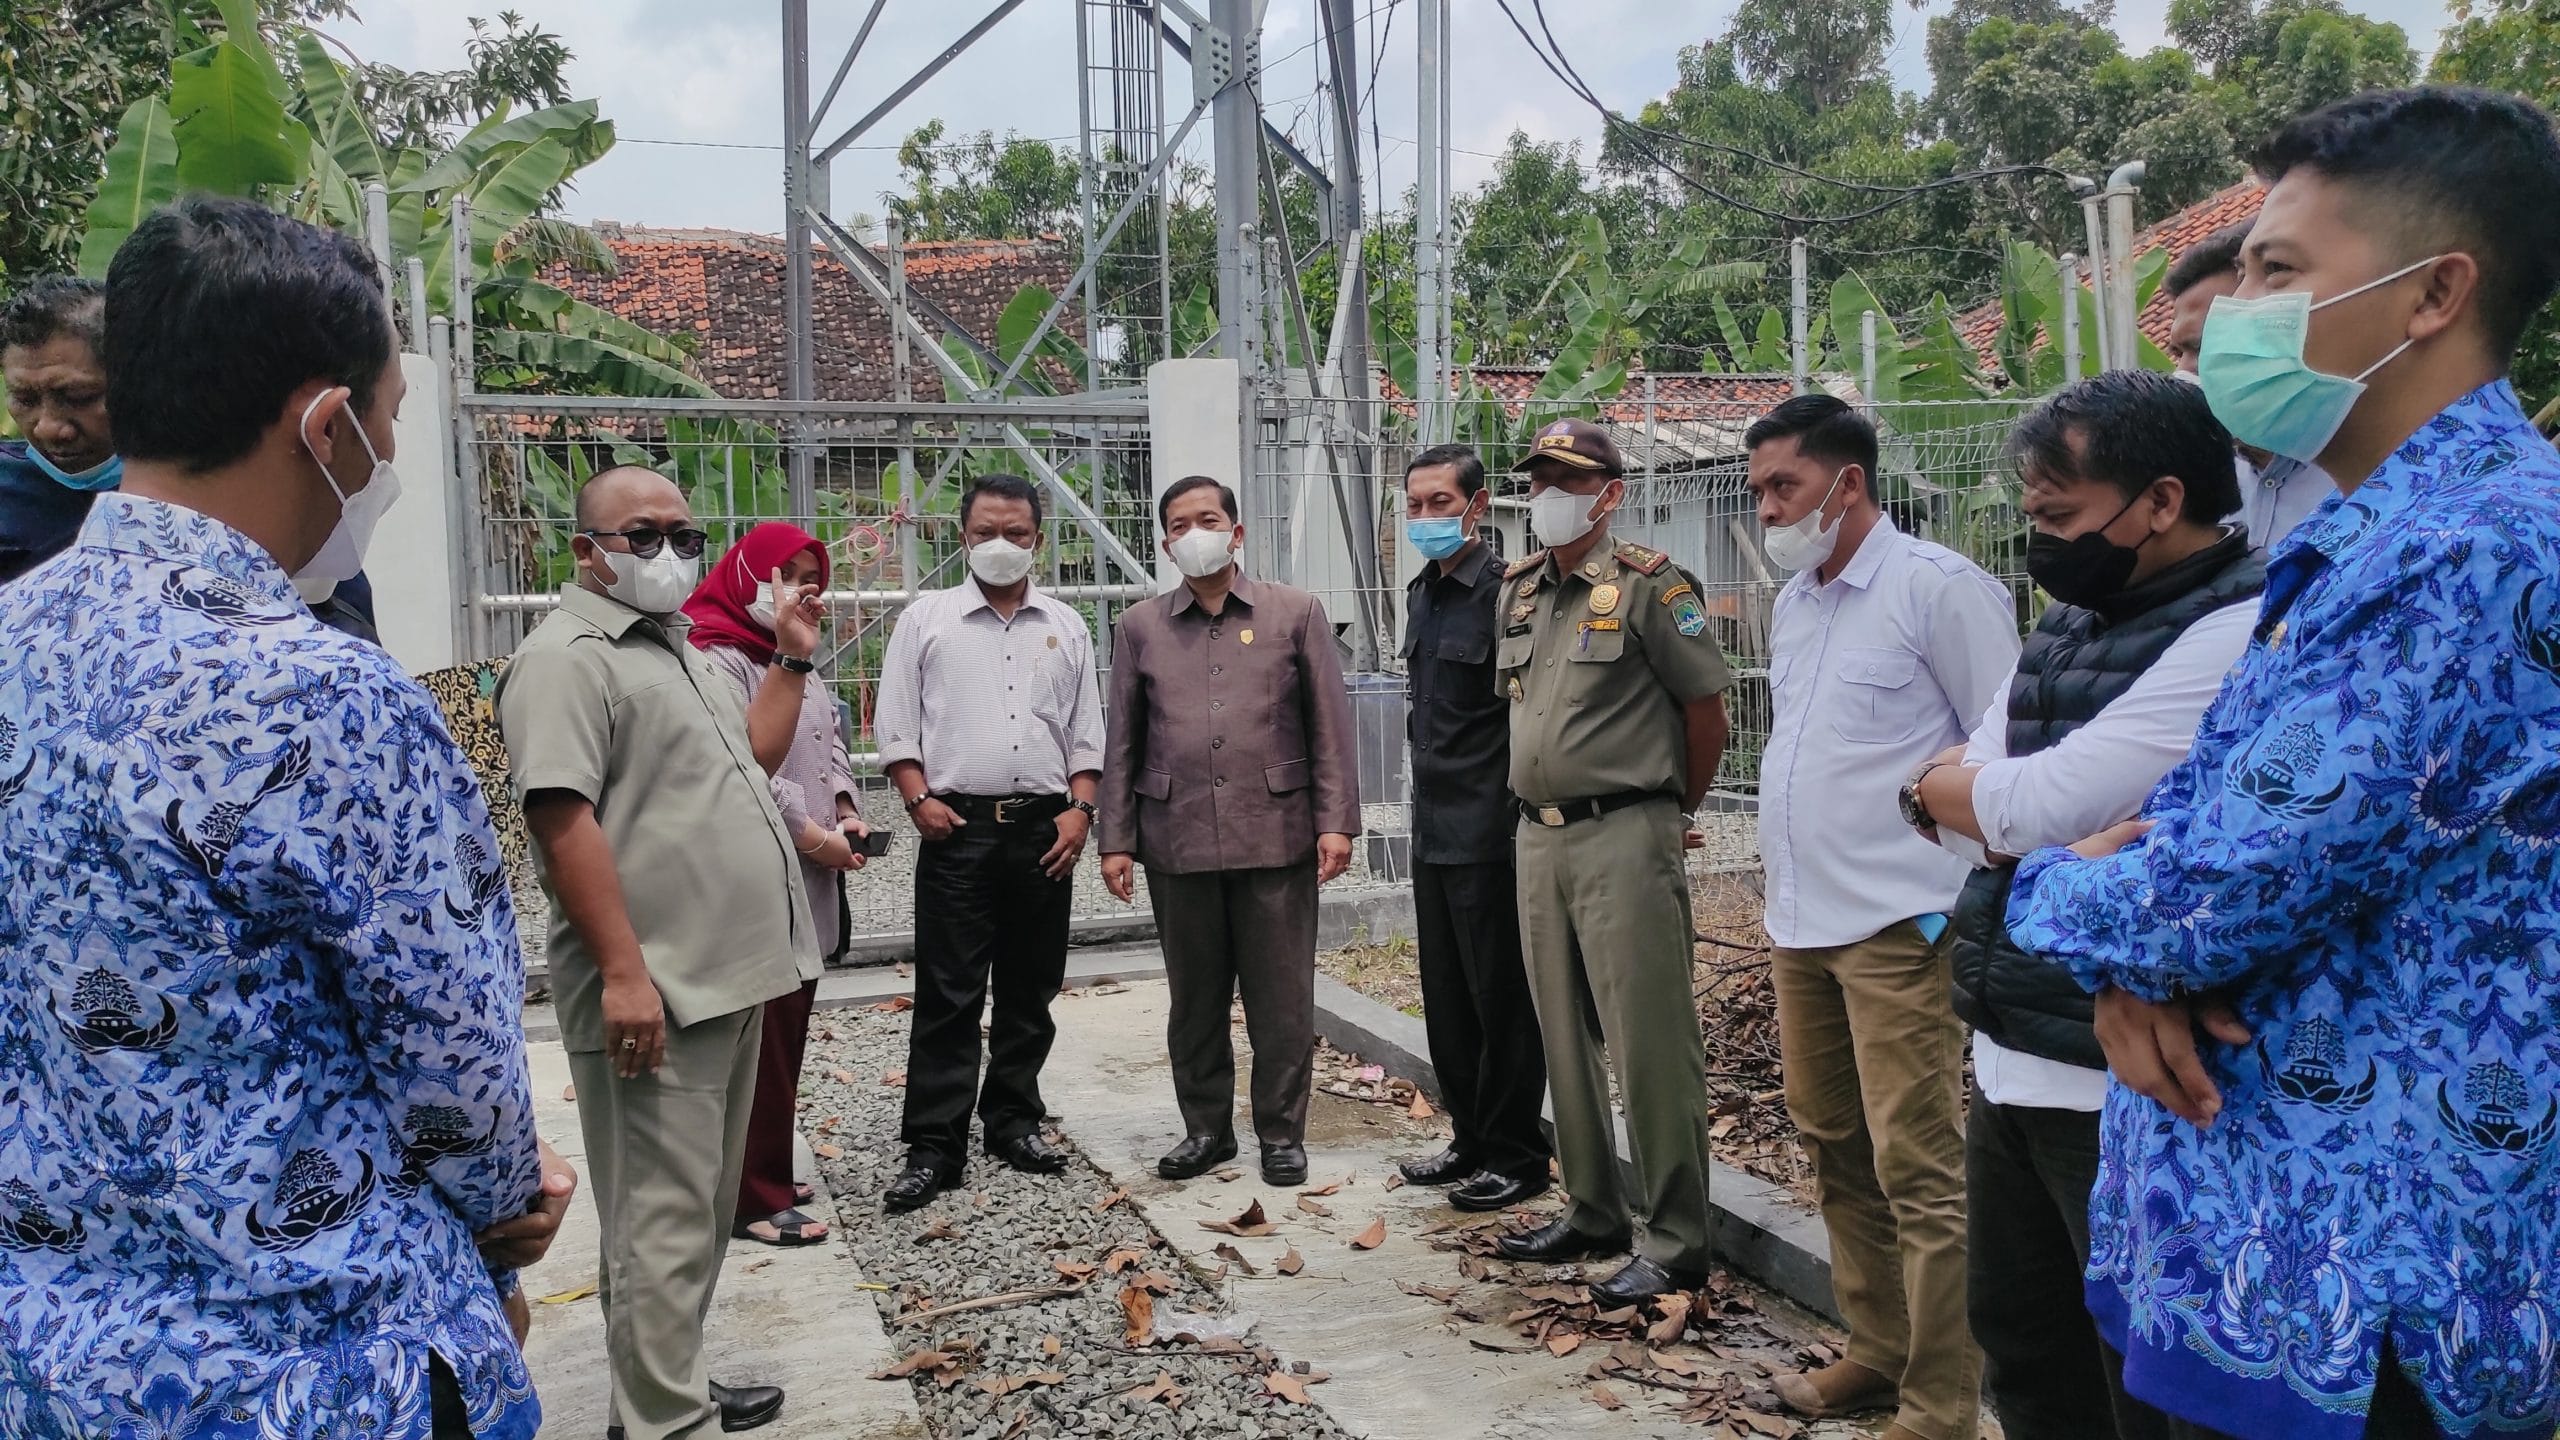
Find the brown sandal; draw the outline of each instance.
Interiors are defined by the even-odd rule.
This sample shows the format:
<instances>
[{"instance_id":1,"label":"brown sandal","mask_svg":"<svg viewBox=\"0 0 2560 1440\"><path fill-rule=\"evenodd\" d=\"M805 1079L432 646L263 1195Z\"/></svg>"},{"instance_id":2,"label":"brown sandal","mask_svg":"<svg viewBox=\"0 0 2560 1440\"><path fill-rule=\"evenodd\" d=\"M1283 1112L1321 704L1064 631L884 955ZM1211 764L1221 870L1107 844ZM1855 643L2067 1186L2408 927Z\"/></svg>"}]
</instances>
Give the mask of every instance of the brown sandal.
<instances>
[{"instance_id":1,"label":"brown sandal","mask_svg":"<svg viewBox=\"0 0 2560 1440\"><path fill-rule=\"evenodd\" d=\"M782 1248L787 1248L822 1243L829 1237L825 1223L808 1216L796 1209L789 1209L761 1219L742 1219L733 1226L733 1237ZM756 1225L770 1225L776 1232L770 1236L757 1233Z\"/></svg>"}]
</instances>

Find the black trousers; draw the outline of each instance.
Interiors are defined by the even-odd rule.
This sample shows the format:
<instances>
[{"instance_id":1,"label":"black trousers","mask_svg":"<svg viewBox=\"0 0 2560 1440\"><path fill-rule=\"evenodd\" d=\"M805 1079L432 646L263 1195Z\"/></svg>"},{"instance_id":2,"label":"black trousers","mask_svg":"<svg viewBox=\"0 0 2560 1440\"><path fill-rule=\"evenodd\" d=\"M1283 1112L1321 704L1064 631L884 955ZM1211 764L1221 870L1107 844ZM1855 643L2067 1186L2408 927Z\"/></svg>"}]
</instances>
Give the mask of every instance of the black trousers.
<instances>
[{"instance_id":1,"label":"black trousers","mask_svg":"<svg viewBox=\"0 0 2560 1440\"><path fill-rule=\"evenodd\" d=\"M1424 1019L1433 1064L1452 1120L1454 1149L1481 1169L1522 1179L1545 1176L1551 1151L1540 1121L1546 1081L1544 1051L1525 968L1518 918L1516 868L1508 858L1477 864L1414 863L1414 896Z\"/></svg>"},{"instance_id":2,"label":"black trousers","mask_svg":"<svg viewBox=\"0 0 2560 1440\"><path fill-rule=\"evenodd\" d=\"M2401 1371L2391 1345L2386 1341L2382 1351L2377 1379L2364 1433L2365 1440L2442 1440L2443 1434L2414 1384ZM2169 1440L2232 1440L2226 1433L2172 1417L2164 1417L2162 1434ZM2112 1372L2120 1377L2122 1358L2110 1349L2107 1357Z\"/></svg>"},{"instance_id":3,"label":"black trousers","mask_svg":"<svg viewBox=\"0 0 2560 1440\"><path fill-rule=\"evenodd\" d=\"M441 1355L430 1355L430 1440L473 1440L466 1403L460 1393L457 1379Z\"/></svg>"},{"instance_id":4,"label":"black trousers","mask_svg":"<svg viewBox=\"0 0 2560 1440\"><path fill-rule=\"evenodd\" d=\"M989 1148L1038 1129L1046 1114L1037 1083L1057 1032L1049 1009L1064 981L1073 878L1052 880L1042 872L1040 858L1058 839L1052 819L1001 824L973 817L946 841L921 844L915 882L916 979L902 1135L911 1162L956 1168L965 1159L973 1101ZM980 1079L980 1018L991 987L994 996L983 1085Z\"/></svg>"},{"instance_id":5,"label":"black trousers","mask_svg":"<svg viewBox=\"0 0 2560 1440\"><path fill-rule=\"evenodd\" d=\"M1970 1098L1966 1133L1969 1321L1985 1359L1984 1394L2011 1440L2162 1440L2176 1433L2167 1417L2122 1390L2121 1365L2101 1339L2086 1307L2083 1277L2089 1251L2088 1210L2099 1162L2099 1115L2088 1112L1991 1104L1976 1086Z\"/></svg>"}]
</instances>

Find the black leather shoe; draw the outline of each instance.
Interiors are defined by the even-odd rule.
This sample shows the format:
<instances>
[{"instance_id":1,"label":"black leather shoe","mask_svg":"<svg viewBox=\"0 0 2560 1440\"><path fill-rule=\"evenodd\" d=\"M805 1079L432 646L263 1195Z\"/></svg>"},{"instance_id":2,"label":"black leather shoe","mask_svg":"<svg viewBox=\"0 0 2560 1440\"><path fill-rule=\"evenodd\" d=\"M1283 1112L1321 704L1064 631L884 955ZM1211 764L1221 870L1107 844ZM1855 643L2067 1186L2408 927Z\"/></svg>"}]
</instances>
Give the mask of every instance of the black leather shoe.
<instances>
[{"instance_id":1,"label":"black leather shoe","mask_svg":"<svg viewBox=\"0 0 2560 1440\"><path fill-rule=\"evenodd\" d=\"M1166 1180L1184 1180L1196 1177L1236 1157L1238 1151L1235 1137L1231 1132L1221 1136L1189 1136L1159 1160L1156 1170Z\"/></svg>"},{"instance_id":2,"label":"black leather shoe","mask_svg":"<svg viewBox=\"0 0 2560 1440\"><path fill-rule=\"evenodd\" d=\"M1452 1147L1426 1159L1399 1162L1398 1169L1407 1183L1419 1186L1435 1186L1456 1184L1468 1180L1478 1172L1476 1166Z\"/></svg>"},{"instance_id":3,"label":"black leather shoe","mask_svg":"<svg viewBox=\"0 0 2560 1440\"><path fill-rule=\"evenodd\" d=\"M1642 1256L1636 1256L1612 1276L1590 1286L1592 1302L1602 1310L1624 1308L1671 1292L1697 1289L1705 1283L1705 1275L1670 1270Z\"/></svg>"},{"instance_id":4,"label":"black leather shoe","mask_svg":"<svg viewBox=\"0 0 2560 1440\"><path fill-rule=\"evenodd\" d=\"M1292 1187L1305 1184L1308 1176L1308 1159L1302 1144L1288 1143L1278 1145L1264 1144L1261 1149L1261 1171L1266 1184L1278 1187Z\"/></svg>"},{"instance_id":5,"label":"black leather shoe","mask_svg":"<svg viewBox=\"0 0 2560 1440\"><path fill-rule=\"evenodd\" d=\"M1490 1171L1480 1171L1449 1192L1449 1203L1459 1211L1486 1212L1504 1209L1548 1191L1549 1177L1542 1172L1533 1178L1517 1178Z\"/></svg>"},{"instance_id":6,"label":"black leather shoe","mask_svg":"<svg viewBox=\"0 0 2560 1440\"><path fill-rule=\"evenodd\" d=\"M1573 1228L1568 1219L1561 1217L1535 1231L1501 1236L1496 1246L1506 1258L1524 1262L1547 1263L1586 1259L1626 1252L1632 1237L1624 1232L1609 1236L1590 1236Z\"/></svg>"},{"instance_id":7,"label":"black leather shoe","mask_svg":"<svg viewBox=\"0 0 2560 1440\"><path fill-rule=\"evenodd\" d=\"M963 1174L960 1167L937 1167L928 1163L911 1161L883 1192L884 1209L889 1213L900 1213L914 1210L928 1203L943 1190L957 1184Z\"/></svg>"},{"instance_id":8,"label":"black leather shoe","mask_svg":"<svg viewBox=\"0 0 2560 1440\"><path fill-rule=\"evenodd\" d=\"M714 1382L710 1386L711 1397L720 1410L721 1427L724 1432L738 1432L757 1428L775 1419L783 1406L785 1394L781 1387L767 1385L730 1387Z\"/></svg>"},{"instance_id":9,"label":"black leather shoe","mask_svg":"<svg viewBox=\"0 0 2560 1440\"><path fill-rule=\"evenodd\" d=\"M1068 1164L1068 1152L1048 1142L1037 1130L988 1145L988 1154L1017 1171L1038 1175L1051 1175L1064 1171Z\"/></svg>"}]
</instances>

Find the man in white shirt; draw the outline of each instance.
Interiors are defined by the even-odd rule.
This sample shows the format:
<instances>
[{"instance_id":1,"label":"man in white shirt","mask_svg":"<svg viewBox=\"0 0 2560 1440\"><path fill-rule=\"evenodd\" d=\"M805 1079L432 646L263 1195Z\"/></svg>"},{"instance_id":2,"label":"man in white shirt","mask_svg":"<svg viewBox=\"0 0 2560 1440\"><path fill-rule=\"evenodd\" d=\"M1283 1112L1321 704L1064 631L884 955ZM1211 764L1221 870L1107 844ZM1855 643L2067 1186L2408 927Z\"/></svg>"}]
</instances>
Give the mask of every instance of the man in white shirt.
<instances>
[{"instance_id":1,"label":"man in white shirt","mask_svg":"<svg viewBox=\"0 0 2560 1440\"><path fill-rule=\"evenodd\" d=\"M2025 644L2016 671L1963 746L1924 765L1906 791L1906 818L1926 836L1978 863L1952 923L1956 1011L1974 1027L1975 1088L1967 1120L1970 1320L1986 1358L1986 1395L2011 1440L2144 1440L2163 1433L2159 1413L2125 1395L2083 1299L2106 1069L2092 1026L2093 1002L2067 971L2013 945L2005 916L2017 856L2093 834L2136 813L2155 784L2188 753L2201 716L2250 638L2265 577L2243 534L2217 522L2233 508L2228 435L2196 388L2147 371L2113 371L2074 384L2023 420L2008 445L2024 479L2029 572L2054 600Z\"/></svg>"},{"instance_id":2,"label":"man in white shirt","mask_svg":"<svg viewBox=\"0 0 2560 1440\"><path fill-rule=\"evenodd\" d=\"M1895 790L1917 765L1959 741L2019 655L2018 620L2008 591L1961 554L1901 533L1876 500L1877 434L1867 421L1834 397L1807 394L1784 402L1748 430L1749 476L1771 561L1795 574L1775 601L1771 649L1772 730L1761 764L1759 829L1789 1110L1812 1162L1832 1248L1833 1288L1851 1335L1845 1359L1817 1371L1778 1377L1780 1399L1813 1418L1899 1404L1887 1440L1969 1440L1977 1428L1980 1360L1966 1329L1961 1104L1963 1033L1946 1006L1948 967L1938 940L1968 867L1896 822Z\"/></svg>"},{"instance_id":3,"label":"man in white shirt","mask_svg":"<svg viewBox=\"0 0 2560 1440\"><path fill-rule=\"evenodd\" d=\"M2282 538L2336 491L2333 480L2315 463L2236 448L2238 503L2225 521L2242 529L2250 549L2263 560L2275 540ZM2205 323L2215 300L2234 294L2241 280L2240 257L2251 223L2239 222L2217 231L2181 253L2166 273L2162 286L2172 297L2172 321L2165 348L2179 376L2190 379L2196 375Z\"/></svg>"},{"instance_id":4,"label":"man in white shirt","mask_svg":"<svg viewBox=\"0 0 2560 1440\"><path fill-rule=\"evenodd\" d=\"M883 767L920 832L915 901L917 978L902 1127L907 1163L883 1196L889 1211L916 1209L962 1175L973 1107L988 1155L1026 1174L1056 1173L1067 1158L1040 1133L1045 1111L1037 1081L1056 1034L1049 1008L1065 978L1074 869L1094 819L1105 735L1090 631L1075 607L1039 591L1030 577L1043 541L1040 492L1020 476L992 475L977 481L961 500L961 521L970 577L954 587L921 597L898 622L883 660L875 724ZM981 1015L992 984L984 1083L979 1074Z\"/></svg>"}]
</instances>

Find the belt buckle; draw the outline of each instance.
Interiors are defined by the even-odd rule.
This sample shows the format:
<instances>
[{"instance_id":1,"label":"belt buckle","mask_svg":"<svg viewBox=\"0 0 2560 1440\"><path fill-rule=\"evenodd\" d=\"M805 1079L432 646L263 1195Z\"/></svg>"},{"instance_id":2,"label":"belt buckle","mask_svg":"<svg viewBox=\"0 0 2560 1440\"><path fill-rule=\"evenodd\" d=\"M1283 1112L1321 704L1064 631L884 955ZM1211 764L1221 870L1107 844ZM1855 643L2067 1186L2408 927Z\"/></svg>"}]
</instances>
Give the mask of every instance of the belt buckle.
<instances>
[{"instance_id":1,"label":"belt buckle","mask_svg":"<svg viewBox=\"0 0 2560 1440\"><path fill-rule=\"evenodd\" d=\"M1539 805L1537 809L1537 818L1542 825L1553 828L1561 828L1566 822L1566 817L1560 807L1549 805Z\"/></svg>"},{"instance_id":2,"label":"belt buckle","mask_svg":"<svg viewBox=\"0 0 2560 1440\"><path fill-rule=\"evenodd\" d=\"M1031 797L1007 797L996 801L994 805L994 821L1000 825L1012 823L1009 814L1010 808L1028 804Z\"/></svg>"}]
</instances>

